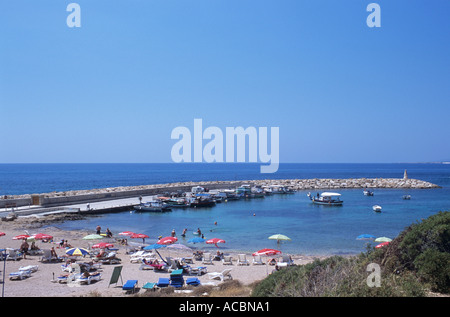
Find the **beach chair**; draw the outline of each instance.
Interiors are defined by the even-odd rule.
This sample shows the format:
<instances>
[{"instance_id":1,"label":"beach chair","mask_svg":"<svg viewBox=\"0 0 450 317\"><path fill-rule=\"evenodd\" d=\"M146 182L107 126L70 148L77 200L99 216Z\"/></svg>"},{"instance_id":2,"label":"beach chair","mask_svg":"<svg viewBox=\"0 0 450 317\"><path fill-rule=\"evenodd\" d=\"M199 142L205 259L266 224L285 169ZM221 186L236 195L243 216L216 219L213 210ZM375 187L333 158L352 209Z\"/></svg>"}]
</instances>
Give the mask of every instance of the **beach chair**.
<instances>
[{"instance_id":1,"label":"beach chair","mask_svg":"<svg viewBox=\"0 0 450 317\"><path fill-rule=\"evenodd\" d=\"M61 258L52 256L51 251L50 249L46 249L44 250L43 251L43 255L40 260L42 262L51 262L56 261L58 262L63 260Z\"/></svg>"},{"instance_id":2,"label":"beach chair","mask_svg":"<svg viewBox=\"0 0 450 317\"><path fill-rule=\"evenodd\" d=\"M10 280L17 280L17 279L21 280L27 277L30 277L32 272L30 271L32 270L20 270L22 271L14 272L10 273L9 278L10 276Z\"/></svg>"},{"instance_id":3,"label":"beach chair","mask_svg":"<svg viewBox=\"0 0 450 317\"><path fill-rule=\"evenodd\" d=\"M238 265L248 265L250 264L248 260L247 259L245 254L238 254L237 266Z\"/></svg>"},{"instance_id":4,"label":"beach chair","mask_svg":"<svg viewBox=\"0 0 450 317\"><path fill-rule=\"evenodd\" d=\"M27 265L29 266L21 267L20 266L19 271L30 271L32 273L36 272L38 269L38 265Z\"/></svg>"},{"instance_id":5,"label":"beach chair","mask_svg":"<svg viewBox=\"0 0 450 317\"><path fill-rule=\"evenodd\" d=\"M16 261L20 259L21 259L21 257L20 253L13 249L7 249L8 253L6 259L7 260L12 260Z\"/></svg>"},{"instance_id":6,"label":"beach chair","mask_svg":"<svg viewBox=\"0 0 450 317\"><path fill-rule=\"evenodd\" d=\"M163 287L168 287L170 284L170 279L168 278L159 278L159 279L156 285L157 286L162 288Z\"/></svg>"},{"instance_id":7,"label":"beach chair","mask_svg":"<svg viewBox=\"0 0 450 317\"><path fill-rule=\"evenodd\" d=\"M147 282L142 288L146 290L146 291L151 290L155 291L157 288L157 287L156 283Z\"/></svg>"},{"instance_id":8,"label":"beach chair","mask_svg":"<svg viewBox=\"0 0 450 317\"><path fill-rule=\"evenodd\" d=\"M232 269L226 269L221 272L216 272L208 273L209 280L210 279L219 279L222 281L224 281L226 278L231 279L232 279L231 272Z\"/></svg>"},{"instance_id":9,"label":"beach chair","mask_svg":"<svg viewBox=\"0 0 450 317\"><path fill-rule=\"evenodd\" d=\"M295 264L289 255L283 255L279 261L277 263L278 266L281 267L290 266Z\"/></svg>"},{"instance_id":10,"label":"beach chair","mask_svg":"<svg viewBox=\"0 0 450 317\"><path fill-rule=\"evenodd\" d=\"M186 281L186 285L188 285L197 286L201 284L200 280L198 278L194 277L192 278L188 278Z\"/></svg>"},{"instance_id":11,"label":"beach chair","mask_svg":"<svg viewBox=\"0 0 450 317\"><path fill-rule=\"evenodd\" d=\"M232 261L232 257L230 256L224 256L222 260L222 263L225 265L233 265Z\"/></svg>"},{"instance_id":12,"label":"beach chair","mask_svg":"<svg viewBox=\"0 0 450 317\"><path fill-rule=\"evenodd\" d=\"M127 280L125 284L121 288L127 292L132 291L130 292L134 293L138 284L138 280Z\"/></svg>"},{"instance_id":13,"label":"beach chair","mask_svg":"<svg viewBox=\"0 0 450 317\"><path fill-rule=\"evenodd\" d=\"M207 273L207 267L189 267L188 270L188 274L191 275L196 275L200 276Z\"/></svg>"},{"instance_id":14,"label":"beach chair","mask_svg":"<svg viewBox=\"0 0 450 317\"><path fill-rule=\"evenodd\" d=\"M255 265L262 265L265 263L262 260L261 256L259 255L257 255L253 257L253 259L252 264Z\"/></svg>"},{"instance_id":15,"label":"beach chair","mask_svg":"<svg viewBox=\"0 0 450 317\"><path fill-rule=\"evenodd\" d=\"M99 281L101 278L101 274L97 272L98 273L89 274L89 276L85 276L82 274L80 274L76 275L75 279L75 283L76 282L80 284L88 284L88 285L93 281Z\"/></svg>"},{"instance_id":16,"label":"beach chair","mask_svg":"<svg viewBox=\"0 0 450 317\"><path fill-rule=\"evenodd\" d=\"M182 287L184 284L183 271L182 269L178 269L173 271L170 276L170 286L178 288Z\"/></svg>"},{"instance_id":17,"label":"beach chair","mask_svg":"<svg viewBox=\"0 0 450 317\"><path fill-rule=\"evenodd\" d=\"M202 264L213 264L212 260L212 256L211 253L204 253L203 256L202 260Z\"/></svg>"}]
</instances>

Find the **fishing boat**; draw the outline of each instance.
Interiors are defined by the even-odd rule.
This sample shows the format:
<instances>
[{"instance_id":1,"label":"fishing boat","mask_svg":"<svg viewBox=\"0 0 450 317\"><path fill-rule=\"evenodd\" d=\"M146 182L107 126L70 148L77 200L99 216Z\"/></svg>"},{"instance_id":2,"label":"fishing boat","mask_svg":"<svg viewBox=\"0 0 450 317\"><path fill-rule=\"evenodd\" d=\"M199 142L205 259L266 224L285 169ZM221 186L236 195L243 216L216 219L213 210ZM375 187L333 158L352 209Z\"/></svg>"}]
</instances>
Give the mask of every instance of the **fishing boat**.
<instances>
[{"instance_id":1,"label":"fishing boat","mask_svg":"<svg viewBox=\"0 0 450 317\"><path fill-rule=\"evenodd\" d=\"M377 212L381 212L382 208L382 207L378 205L374 205L373 208L374 211Z\"/></svg>"},{"instance_id":2,"label":"fishing boat","mask_svg":"<svg viewBox=\"0 0 450 317\"><path fill-rule=\"evenodd\" d=\"M172 198L165 201L169 208L187 208L190 206L189 202L185 201L187 200L183 198L178 198L176 199Z\"/></svg>"},{"instance_id":3,"label":"fishing boat","mask_svg":"<svg viewBox=\"0 0 450 317\"><path fill-rule=\"evenodd\" d=\"M365 196L374 196L374 192L369 190L364 190L363 193Z\"/></svg>"},{"instance_id":4,"label":"fishing boat","mask_svg":"<svg viewBox=\"0 0 450 317\"><path fill-rule=\"evenodd\" d=\"M343 204L343 200L340 199L341 194L337 193L329 192L324 192L320 195L320 197L318 193L317 196L312 196L311 193L307 193L309 194L307 195L314 204L324 205L333 206L340 206Z\"/></svg>"},{"instance_id":5,"label":"fishing boat","mask_svg":"<svg viewBox=\"0 0 450 317\"><path fill-rule=\"evenodd\" d=\"M190 203L190 207L192 208L211 207L215 206L216 204L216 202L212 199L200 197L198 197L196 198L191 200Z\"/></svg>"},{"instance_id":6,"label":"fishing boat","mask_svg":"<svg viewBox=\"0 0 450 317\"><path fill-rule=\"evenodd\" d=\"M167 204L160 201L149 201L151 202L142 203L136 206L133 208L137 211L146 212L164 212L171 211L171 209Z\"/></svg>"}]
</instances>

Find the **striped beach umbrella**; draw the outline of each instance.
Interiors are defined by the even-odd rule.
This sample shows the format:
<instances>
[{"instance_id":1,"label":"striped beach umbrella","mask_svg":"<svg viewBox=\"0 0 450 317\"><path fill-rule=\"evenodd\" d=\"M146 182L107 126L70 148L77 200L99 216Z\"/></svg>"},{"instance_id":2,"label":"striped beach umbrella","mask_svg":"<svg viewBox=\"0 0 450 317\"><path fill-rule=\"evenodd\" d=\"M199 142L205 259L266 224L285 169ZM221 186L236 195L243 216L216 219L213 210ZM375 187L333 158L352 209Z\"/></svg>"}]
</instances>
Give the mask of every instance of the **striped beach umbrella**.
<instances>
[{"instance_id":1,"label":"striped beach umbrella","mask_svg":"<svg viewBox=\"0 0 450 317\"><path fill-rule=\"evenodd\" d=\"M11 239L16 240L22 240L26 239L30 237L31 236L26 234L22 234L20 235L15 236Z\"/></svg>"},{"instance_id":2,"label":"striped beach umbrella","mask_svg":"<svg viewBox=\"0 0 450 317\"><path fill-rule=\"evenodd\" d=\"M68 255L75 256L82 256L87 255L89 254L89 250L82 248L71 248L66 251L67 256Z\"/></svg>"},{"instance_id":3,"label":"striped beach umbrella","mask_svg":"<svg viewBox=\"0 0 450 317\"><path fill-rule=\"evenodd\" d=\"M210 239L206 241L206 244L213 244L218 248L217 242L218 243L225 243L225 240L217 238L212 238L214 239Z\"/></svg>"},{"instance_id":4,"label":"striped beach umbrella","mask_svg":"<svg viewBox=\"0 0 450 317\"><path fill-rule=\"evenodd\" d=\"M165 237L160 239L157 243L158 244L166 245L174 243L179 240L175 237L174 237L168 236L170 237Z\"/></svg>"}]
</instances>

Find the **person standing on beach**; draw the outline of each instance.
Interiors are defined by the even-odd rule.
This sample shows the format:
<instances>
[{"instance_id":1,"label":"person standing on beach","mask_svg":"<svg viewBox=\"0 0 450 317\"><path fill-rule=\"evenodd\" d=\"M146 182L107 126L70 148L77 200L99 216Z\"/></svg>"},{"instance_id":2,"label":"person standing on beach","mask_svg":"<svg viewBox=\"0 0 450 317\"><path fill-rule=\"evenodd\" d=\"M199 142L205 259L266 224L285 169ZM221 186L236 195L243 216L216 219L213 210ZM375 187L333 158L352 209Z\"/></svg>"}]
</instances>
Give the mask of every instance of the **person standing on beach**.
<instances>
[{"instance_id":1,"label":"person standing on beach","mask_svg":"<svg viewBox=\"0 0 450 317\"><path fill-rule=\"evenodd\" d=\"M101 229L100 225L97 225L96 229L96 233L99 235L101 231Z\"/></svg>"}]
</instances>

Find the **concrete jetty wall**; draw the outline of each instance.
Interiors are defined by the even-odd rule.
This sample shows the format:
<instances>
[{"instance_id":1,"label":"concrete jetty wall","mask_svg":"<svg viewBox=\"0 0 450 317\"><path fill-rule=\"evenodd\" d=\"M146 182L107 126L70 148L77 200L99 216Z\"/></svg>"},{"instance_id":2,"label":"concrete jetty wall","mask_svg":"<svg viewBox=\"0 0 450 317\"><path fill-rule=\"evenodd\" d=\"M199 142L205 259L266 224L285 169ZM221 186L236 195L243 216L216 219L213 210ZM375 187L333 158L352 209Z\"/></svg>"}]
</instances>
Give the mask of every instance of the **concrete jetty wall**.
<instances>
[{"instance_id":1,"label":"concrete jetty wall","mask_svg":"<svg viewBox=\"0 0 450 317\"><path fill-rule=\"evenodd\" d=\"M440 186L424 181L406 178L359 178L357 179L294 179L272 180L222 181L192 182L185 182L162 184L109 188L55 192L40 194L16 195L14 196L0 197L0 208L4 208L39 205L40 206L58 206L108 200L114 199L135 197L169 193L180 191L184 192L189 191L195 186L201 186L211 189L216 189L235 188L243 184L249 184L255 186L259 186L282 185L297 190L333 189L334 190L350 188L393 188L424 189L439 188Z\"/></svg>"}]
</instances>

